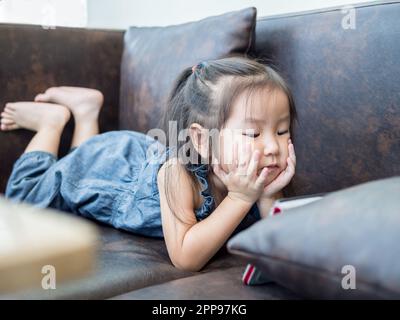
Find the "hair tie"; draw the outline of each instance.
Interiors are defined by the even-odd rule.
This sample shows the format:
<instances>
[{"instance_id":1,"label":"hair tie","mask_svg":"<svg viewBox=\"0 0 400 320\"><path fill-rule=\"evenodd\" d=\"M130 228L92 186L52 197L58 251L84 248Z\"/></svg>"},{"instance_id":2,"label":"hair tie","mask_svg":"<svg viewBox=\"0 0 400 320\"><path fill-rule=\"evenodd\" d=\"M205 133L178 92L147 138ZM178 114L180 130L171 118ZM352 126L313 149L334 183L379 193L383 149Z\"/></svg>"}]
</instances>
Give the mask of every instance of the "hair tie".
<instances>
[{"instance_id":1,"label":"hair tie","mask_svg":"<svg viewBox=\"0 0 400 320\"><path fill-rule=\"evenodd\" d=\"M198 63L199 64L193 66L192 68L192 72L193 74L196 70L200 70L204 68L205 66L206 68L207 63L205 61Z\"/></svg>"}]
</instances>

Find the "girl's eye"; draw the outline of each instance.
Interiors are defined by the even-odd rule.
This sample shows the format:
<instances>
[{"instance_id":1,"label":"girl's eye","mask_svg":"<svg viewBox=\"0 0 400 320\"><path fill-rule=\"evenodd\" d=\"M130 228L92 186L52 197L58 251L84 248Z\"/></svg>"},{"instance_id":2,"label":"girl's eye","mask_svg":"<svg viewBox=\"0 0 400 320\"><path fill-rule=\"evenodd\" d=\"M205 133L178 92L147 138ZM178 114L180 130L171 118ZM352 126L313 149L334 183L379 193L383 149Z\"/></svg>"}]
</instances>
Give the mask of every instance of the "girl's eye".
<instances>
[{"instance_id":1,"label":"girl's eye","mask_svg":"<svg viewBox=\"0 0 400 320\"><path fill-rule=\"evenodd\" d=\"M257 133L250 132L246 132L242 134L245 136L246 136L254 138L258 137L261 134ZM283 135L289 133L289 130L285 130L287 131L278 132L278 135Z\"/></svg>"},{"instance_id":2,"label":"girl's eye","mask_svg":"<svg viewBox=\"0 0 400 320\"><path fill-rule=\"evenodd\" d=\"M254 138L258 137L260 134L256 133L245 133L242 135Z\"/></svg>"}]
</instances>

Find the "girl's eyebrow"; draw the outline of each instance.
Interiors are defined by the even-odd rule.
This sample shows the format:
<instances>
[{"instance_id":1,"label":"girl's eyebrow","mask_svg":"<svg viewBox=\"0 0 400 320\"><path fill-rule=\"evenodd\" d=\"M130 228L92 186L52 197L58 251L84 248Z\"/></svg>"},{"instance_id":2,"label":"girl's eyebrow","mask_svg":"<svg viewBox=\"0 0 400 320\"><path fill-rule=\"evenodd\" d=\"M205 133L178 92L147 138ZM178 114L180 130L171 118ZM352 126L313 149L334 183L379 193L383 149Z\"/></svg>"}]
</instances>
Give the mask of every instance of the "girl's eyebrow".
<instances>
[{"instance_id":1,"label":"girl's eyebrow","mask_svg":"<svg viewBox=\"0 0 400 320\"><path fill-rule=\"evenodd\" d=\"M257 118L247 117L246 119L245 117L245 122L249 122L260 123L265 122L265 119L261 119ZM278 123L281 122L285 121L290 119L290 114L286 114L286 115L278 119Z\"/></svg>"},{"instance_id":2,"label":"girl's eyebrow","mask_svg":"<svg viewBox=\"0 0 400 320\"><path fill-rule=\"evenodd\" d=\"M286 114L285 116L281 117L278 121L278 122L282 122L288 120L290 120L290 114Z\"/></svg>"},{"instance_id":3,"label":"girl's eyebrow","mask_svg":"<svg viewBox=\"0 0 400 320\"><path fill-rule=\"evenodd\" d=\"M255 123L264 122L265 120L265 119L249 118L245 118L245 122L257 122Z\"/></svg>"}]
</instances>

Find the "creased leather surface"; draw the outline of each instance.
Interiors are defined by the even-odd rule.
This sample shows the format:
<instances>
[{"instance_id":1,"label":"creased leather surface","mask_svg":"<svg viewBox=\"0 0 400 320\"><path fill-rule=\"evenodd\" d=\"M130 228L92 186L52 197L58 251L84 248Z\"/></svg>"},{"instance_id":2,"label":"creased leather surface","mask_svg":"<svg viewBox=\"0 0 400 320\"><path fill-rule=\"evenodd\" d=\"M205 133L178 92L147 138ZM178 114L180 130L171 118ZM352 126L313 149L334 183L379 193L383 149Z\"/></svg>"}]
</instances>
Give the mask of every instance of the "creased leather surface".
<instances>
[{"instance_id":1,"label":"creased leather surface","mask_svg":"<svg viewBox=\"0 0 400 320\"><path fill-rule=\"evenodd\" d=\"M0 113L4 108L6 102L27 101L33 101L35 95L52 86L80 86L98 89L103 92L105 99L104 105L100 117L100 131L118 130L118 116L120 69L123 41L123 31L104 31L75 28L58 28L46 30L39 26L25 25L0 24ZM10 132L0 131L0 192L4 193L7 180L11 171L13 164L26 147L33 133L26 130L18 130ZM62 156L68 151L71 140L73 127L73 122L71 118L63 135L60 151Z\"/></svg>"},{"instance_id":2,"label":"creased leather surface","mask_svg":"<svg viewBox=\"0 0 400 320\"><path fill-rule=\"evenodd\" d=\"M266 299L270 300L285 299L297 299L298 297L290 291L274 283L254 286L246 286L242 283L241 279L244 269L243 267L233 267L226 270L218 270L203 274L171 281L158 285L152 286L134 291L114 298L120 300L130 300L134 299L145 300L157 299L158 300L184 300L189 298L193 300L247 300Z\"/></svg>"},{"instance_id":3,"label":"creased leather surface","mask_svg":"<svg viewBox=\"0 0 400 320\"><path fill-rule=\"evenodd\" d=\"M170 261L166 248L164 240L132 235L107 226L99 225L101 238L101 242L97 266L91 275L79 280L66 283L57 283L57 290L29 290L6 296L0 294L0 299L12 298L21 299L104 299L145 287L155 285L179 278L198 275L219 270L226 270L234 267L238 267L244 270L246 263L242 258L229 255L225 248L221 249L213 259L199 272L185 272L174 267Z\"/></svg>"},{"instance_id":4,"label":"creased leather surface","mask_svg":"<svg viewBox=\"0 0 400 320\"><path fill-rule=\"evenodd\" d=\"M298 14L272 18L260 18L257 22L254 55L267 58L283 72L293 89L301 123L296 132L297 173L294 181L295 195L335 190L369 180L399 174L399 113L400 89L397 79L400 72L399 28L400 4L396 2L392 4L379 4L372 6L362 6L357 9L357 30L342 30L341 25L342 13L338 10L324 10L309 14ZM135 57L131 56L133 48L126 47L125 58L132 58L131 66L123 65L120 76L124 32L60 28L53 30L44 30L37 26L0 25L0 111L8 101L32 100L35 94L53 85L78 85L98 88L104 93L105 102L100 121L100 131L117 130L119 121L121 128L145 131L158 122L159 110L154 109L154 101L163 98L172 79L172 75L162 79L158 70L178 72L181 66L165 63L167 54L172 51L175 57L183 57L186 50L201 42L201 31L187 39L183 37L180 45L170 45L167 52L163 51L152 57L141 54L147 66L151 66L149 78L159 80L163 86L160 91L140 82L143 78L134 78ZM104 244L97 273L79 284L70 284L60 291L60 297L89 298L105 298L182 277L166 259L166 252L162 241L133 236L105 227L103 238ZM190 56L181 60L183 66L189 66L201 60L224 54L227 44L232 52L246 50L254 12L243 13L242 33L230 34L228 39L221 47L203 43L202 51L192 52ZM0 192L4 192L5 185L12 165L28 143L31 133L20 130L10 133L0 132ZM70 122L63 138L61 152L66 153L74 124ZM237 263L221 255L222 262L215 261L215 269L233 267ZM234 25L216 22L212 32L231 29ZM126 34L125 42L140 33L134 28ZM121 95L121 113L117 111ZM184 26L190 31L195 27L190 25ZM153 45L162 40L155 37ZM150 253L145 248L152 248Z\"/></svg>"}]
</instances>

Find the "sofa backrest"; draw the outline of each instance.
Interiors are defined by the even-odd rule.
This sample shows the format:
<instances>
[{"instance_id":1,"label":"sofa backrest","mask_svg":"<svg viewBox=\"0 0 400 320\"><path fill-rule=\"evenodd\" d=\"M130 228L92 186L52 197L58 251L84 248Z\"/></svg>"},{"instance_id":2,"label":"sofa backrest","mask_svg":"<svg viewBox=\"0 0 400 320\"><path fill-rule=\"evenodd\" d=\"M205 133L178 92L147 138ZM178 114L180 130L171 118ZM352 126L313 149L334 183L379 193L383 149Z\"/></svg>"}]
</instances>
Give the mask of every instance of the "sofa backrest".
<instances>
[{"instance_id":1,"label":"sofa backrest","mask_svg":"<svg viewBox=\"0 0 400 320\"><path fill-rule=\"evenodd\" d=\"M259 17L257 21L255 46L251 56L265 59L275 66L287 79L294 93L300 122L294 133L297 162L296 175L293 181L293 194L297 195L318 192L328 192L363 182L400 174L400 85L398 81L400 73L400 1L381 1L355 6L355 29L344 29L341 23L347 21L340 8L270 17ZM0 111L6 102L32 100L35 94L55 85L69 85L93 87L103 91L106 99L100 120L101 131L118 130L118 109L120 68L124 32L91 30L75 28L58 28L54 30L45 30L38 26L0 24ZM0 132L0 193L3 192L14 162L23 151L33 134L23 130L5 133ZM65 154L68 149L73 127L69 125L62 140L61 154Z\"/></svg>"},{"instance_id":2,"label":"sofa backrest","mask_svg":"<svg viewBox=\"0 0 400 320\"><path fill-rule=\"evenodd\" d=\"M288 15L258 18L256 28L256 42L253 56L263 58L278 69L288 81L293 91L299 117L299 124L294 131L294 141L297 158L296 176L293 180L293 193L297 195L331 191L368 181L400 174L400 1L379 2L354 6L355 11L342 11L342 7ZM353 26L351 19L355 16L355 29L346 29L341 26Z\"/></svg>"}]
</instances>

